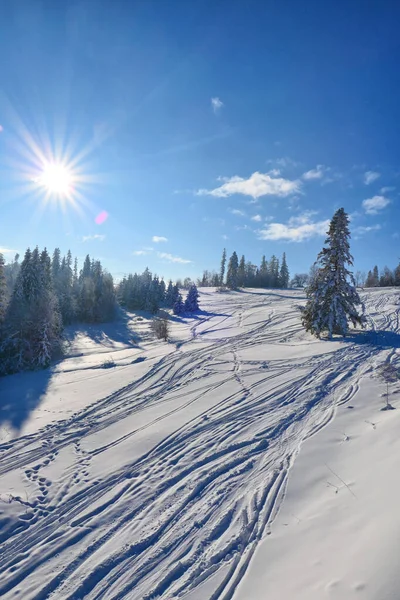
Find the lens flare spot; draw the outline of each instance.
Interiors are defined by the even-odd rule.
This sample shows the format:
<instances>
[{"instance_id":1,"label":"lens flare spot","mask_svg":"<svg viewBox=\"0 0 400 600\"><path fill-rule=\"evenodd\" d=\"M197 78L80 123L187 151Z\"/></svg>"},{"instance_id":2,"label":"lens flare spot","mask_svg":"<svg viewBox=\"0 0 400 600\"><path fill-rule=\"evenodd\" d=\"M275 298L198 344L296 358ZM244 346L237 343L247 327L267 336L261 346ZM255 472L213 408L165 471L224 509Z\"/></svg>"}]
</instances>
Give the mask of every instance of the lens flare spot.
<instances>
[{"instance_id":1,"label":"lens flare spot","mask_svg":"<svg viewBox=\"0 0 400 600\"><path fill-rule=\"evenodd\" d=\"M95 219L96 224L100 225L101 224L105 222L108 218L109 214L104 210L98 214Z\"/></svg>"}]
</instances>

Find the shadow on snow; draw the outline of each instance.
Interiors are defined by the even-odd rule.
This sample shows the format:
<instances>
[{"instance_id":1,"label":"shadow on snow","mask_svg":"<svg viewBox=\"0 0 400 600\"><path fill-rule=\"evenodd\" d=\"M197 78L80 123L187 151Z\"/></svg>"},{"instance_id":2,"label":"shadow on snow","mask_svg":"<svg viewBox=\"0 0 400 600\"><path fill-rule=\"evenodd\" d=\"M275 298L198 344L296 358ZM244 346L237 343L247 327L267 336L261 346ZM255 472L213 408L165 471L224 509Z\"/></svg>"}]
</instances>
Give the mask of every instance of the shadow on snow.
<instances>
[{"instance_id":1,"label":"shadow on snow","mask_svg":"<svg viewBox=\"0 0 400 600\"><path fill-rule=\"evenodd\" d=\"M374 331L370 330L368 331L353 331L345 337L335 336L331 339L326 341L340 341L358 344L366 344L383 348L400 348L400 334L393 331L382 330Z\"/></svg>"},{"instance_id":2,"label":"shadow on snow","mask_svg":"<svg viewBox=\"0 0 400 600\"><path fill-rule=\"evenodd\" d=\"M140 336L128 325L132 322L132 315L130 315L122 309L117 312L115 320L103 323L83 324L72 325L66 328L64 332L64 337L68 343L72 343L79 334L83 334L96 343L107 347L112 348L117 344L122 344L126 346L137 346L140 340Z\"/></svg>"},{"instance_id":3,"label":"shadow on snow","mask_svg":"<svg viewBox=\"0 0 400 600\"><path fill-rule=\"evenodd\" d=\"M40 405L42 398L47 392L53 372L53 368L48 368L44 370L19 373L0 378L0 426L4 426L8 425L14 430L19 431L32 412Z\"/></svg>"}]
</instances>

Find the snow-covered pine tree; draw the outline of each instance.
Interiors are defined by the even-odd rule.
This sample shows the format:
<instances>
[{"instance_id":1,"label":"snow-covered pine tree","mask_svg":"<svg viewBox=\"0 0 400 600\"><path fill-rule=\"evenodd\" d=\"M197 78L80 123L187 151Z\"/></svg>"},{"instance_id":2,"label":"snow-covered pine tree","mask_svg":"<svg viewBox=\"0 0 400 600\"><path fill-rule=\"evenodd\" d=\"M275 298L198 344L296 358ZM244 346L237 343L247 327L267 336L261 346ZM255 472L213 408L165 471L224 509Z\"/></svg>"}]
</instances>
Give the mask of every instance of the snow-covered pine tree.
<instances>
[{"instance_id":1,"label":"snow-covered pine tree","mask_svg":"<svg viewBox=\"0 0 400 600\"><path fill-rule=\"evenodd\" d=\"M332 218L325 243L326 247L322 249L315 264L316 268L316 274L311 280L309 286L306 291L308 300L303 312L302 321L306 329L318 337L325 331L331 339L333 334L347 335L348 330L348 320L355 326L364 326L365 320L363 313L364 307L356 290L352 273L346 268L346 264L353 265L353 259L350 253L349 241L350 235L348 225L350 220L342 207L336 212ZM362 314L358 313L357 308L360 304L362 308Z\"/></svg>"},{"instance_id":2,"label":"snow-covered pine tree","mask_svg":"<svg viewBox=\"0 0 400 600\"><path fill-rule=\"evenodd\" d=\"M280 285L280 278L279 276L280 272L279 259L274 255L272 255L269 265L270 281L270 286L273 288L278 288Z\"/></svg>"},{"instance_id":3,"label":"snow-covered pine tree","mask_svg":"<svg viewBox=\"0 0 400 600\"><path fill-rule=\"evenodd\" d=\"M169 280L166 292L165 301L166 306L172 308L173 306L173 285L171 280Z\"/></svg>"},{"instance_id":4,"label":"snow-covered pine tree","mask_svg":"<svg viewBox=\"0 0 400 600\"><path fill-rule=\"evenodd\" d=\"M0 326L4 320L5 316L7 299L7 290L5 274L5 263L3 255L0 252Z\"/></svg>"},{"instance_id":5,"label":"snow-covered pine tree","mask_svg":"<svg viewBox=\"0 0 400 600\"><path fill-rule=\"evenodd\" d=\"M373 275L374 285L375 287L379 287L379 272L378 267L376 264L373 269Z\"/></svg>"},{"instance_id":6,"label":"snow-covered pine tree","mask_svg":"<svg viewBox=\"0 0 400 600\"><path fill-rule=\"evenodd\" d=\"M147 294L145 304L145 309L153 314L156 314L159 308L159 281L156 276L151 282Z\"/></svg>"},{"instance_id":7,"label":"snow-covered pine tree","mask_svg":"<svg viewBox=\"0 0 400 600\"><path fill-rule=\"evenodd\" d=\"M400 264L395 268L394 273L394 285L396 286L400 286Z\"/></svg>"},{"instance_id":8,"label":"snow-covered pine tree","mask_svg":"<svg viewBox=\"0 0 400 600\"><path fill-rule=\"evenodd\" d=\"M178 294L173 306L173 312L175 315L179 315L183 314L184 310L184 305L182 297L182 296L178 291Z\"/></svg>"},{"instance_id":9,"label":"snow-covered pine tree","mask_svg":"<svg viewBox=\"0 0 400 600\"><path fill-rule=\"evenodd\" d=\"M190 288L189 289L185 302L184 307L185 312L192 313L196 312L199 310L199 306L198 302L199 294L197 288L195 284L192 284Z\"/></svg>"},{"instance_id":10,"label":"snow-covered pine tree","mask_svg":"<svg viewBox=\"0 0 400 600\"><path fill-rule=\"evenodd\" d=\"M221 261L220 271L219 280L219 285L223 286L224 284L225 269L226 263L226 250L224 247Z\"/></svg>"},{"instance_id":11,"label":"snow-covered pine tree","mask_svg":"<svg viewBox=\"0 0 400 600\"><path fill-rule=\"evenodd\" d=\"M279 279L280 287L287 289L289 285L289 278L290 280L289 272L286 259L286 253L284 252L282 257L282 261L280 270Z\"/></svg>"},{"instance_id":12,"label":"snow-covered pine tree","mask_svg":"<svg viewBox=\"0 0 400 600\"><path fill-rule=\"evenodd\" d=\"M244 287L246 282L245 280L246 278L246 268L245 257L243 254L242 256L239 263L238 270L238 286L240 287Z\"/></svg>"},{"instance_id":13,"label":"snow-covered pine tree","mask_svg":"<svg viewBox=\"0 0 400 600\"><path fill-rule=\"evenodd\" d=\"M164 280L163 278L159 281L158 292L158 296L159 304L163 304L165 302L166 290L166 285Z\"/></svg>"},{"instance_id":14,"label":"snow-covered pine tree","mask_svg":"<svg viewBox=\"0 0 400 600\"><path fill-rule=\"evenodd\" d=\"M227 272L226 283L227 287L231 289L237 289L238 285L238 257L236 252L234 251L232 255L229 260Z\"/></svg>"},{"instance_id":15,"label":"snow-covered pine tree","mask_svg":"<svg viewBox=\"0 0 400 600\"><path fill-rule=\"evenodd\" d=\"M258 271L258 275L259 285L262 287L269 287L269 266L265 256L263 254L259 270Z\"/></svg>"}]
</instances>

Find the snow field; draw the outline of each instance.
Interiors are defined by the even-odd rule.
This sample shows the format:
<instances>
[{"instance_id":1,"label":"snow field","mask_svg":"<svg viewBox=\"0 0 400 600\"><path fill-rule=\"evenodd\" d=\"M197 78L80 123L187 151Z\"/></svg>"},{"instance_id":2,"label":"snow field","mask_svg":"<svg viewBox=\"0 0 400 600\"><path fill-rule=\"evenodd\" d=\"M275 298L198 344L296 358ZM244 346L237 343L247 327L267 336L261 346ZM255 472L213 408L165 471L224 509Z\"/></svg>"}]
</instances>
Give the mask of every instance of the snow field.
<instances>
[{"instance_id":1,"label":"snow field","mask_svg":"<svg viewBox=\"0 0 400 600\"><path fill-rule=\"evenodd\" d=\"M250 291L227 294L201 289L200 302L203 311L194 319L174 319L169 344L152 340L147 321L130 320L132 335L129 345L116 335L80 335L71 345L71 357L56 365L43 386L38 385L43 374L31 373L0 379L0 393L12 402L29 388L35 401L25 413L11 411L12 423L1 417L0 442L0 596L6 599L120 599L183 598L196 599L264 598L269 584L272 597L323 598L343 586L365 585L358 592L369 589L362 574L352 583L340 571L329 590L331 571L321 548L324 569L304 581L298 550L301 546L300 529L313 549L326 538L316 536L313 518L321 518L320 530L331 515L326 507L338 506L337 520L345 517L340 502L356 501L346 487L325 486L326 472L318 457L338 466L329 453L324 459L319 446L349 448L357 442L325 437L343 413L355 419L350 428L357 432L359 415L367 416L378 409L374 403L363 404L359 389L368 386L372 368L388 356L397 361L397 340L399 325L399 310L395 291L374 291L364 294L370 330L345 341L322 342L312 338L301 329L299 307L305 301L302 291ZM287 505L296 516L311 502L318 514L291 520L289 526L280 525ZM289 560L294 588L290 589L284 563ZM389 425L397 420L397 411L382 414ZM102 369L105 355L117 365ZM337 479L328 471L329 481L338 486ZM367 505L363 516L368 517L372 505ZM380 473L381 486L385 486L385 477ZM317 443L312 454L306 449ZM358 409L345 408L357 402ZM304 596L292 595L297 588Z\"/></svg>"}]
</instances>

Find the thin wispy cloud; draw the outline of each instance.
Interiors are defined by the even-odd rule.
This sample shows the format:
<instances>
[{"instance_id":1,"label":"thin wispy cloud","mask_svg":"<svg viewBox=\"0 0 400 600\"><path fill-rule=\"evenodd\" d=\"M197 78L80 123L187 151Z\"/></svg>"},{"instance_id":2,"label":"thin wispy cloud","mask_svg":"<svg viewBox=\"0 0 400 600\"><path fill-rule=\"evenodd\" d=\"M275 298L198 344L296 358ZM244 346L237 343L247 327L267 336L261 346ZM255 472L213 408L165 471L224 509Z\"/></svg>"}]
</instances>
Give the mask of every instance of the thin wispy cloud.
<instances>
[{"instance_id":1,"label":"thin wispy cloud","mask_svg":"<svg viewBox=\"0 0 400 600\"><path fill-rule=\"evenodd\" d=\"M383 196L386 193L393 191L396 189L394 186L385 186L380 189L380 192Z\"/></svg>"},{"instance_id":2,"label":"thin wispy cloud","mask_svg":"<svg viewBox=\"0 0 400 600\"><path fill-rule=\"evenodd\" d=\"M146 255L149 253L145 250L136 250L132 252L133 255L138 256Z\"/></svg>"},{"instance_id":3,"label":"thin wispy cloud","mask_svg":"<svg viewBox=\"0 0 400 600\"><path fill-rule=\"evenodd\" d=\"M257 214L253 216L252 215L251 220L257 222L261 222L262 220L262 219L261 215Z\"/></svg>"},{"instance_id":4,"label":"thin wispy cloud","mask_svg":"<svg viewBox=\"0 0 400 600\"><path fill-rule=\"evenodd\" d=\"M315 169L312 169L304 173L303 172L302 178L305 180L315 180L322 179L324 176L327 169L324 165L317 165Z\"/></svg>"},{"instance_id":5,"label":"thin wispy cloud","mask_svg":"<svg viewBox=\"0 0 400 600\"><path fill-rule=\"evenodd\" d=\"M381 174L378 172L372 171L368 171L364 173L364 183L367 185L371 184L373 182L379 178Z\"/></svg>"},{"instance_id":6,"label":"thin wispy cloud","mask_svg":"<svg viewBox=\"0 0 400 600\"><path fill-rule=\"evenodd\" d=\"M293 217L286 223L271 223L264 228L258 231L258 239L276 241L299 242L307 241L312 238L325 235L329 227L329 220L315 221L311 220L312 213L305 213L297 217Z\"/></svg>"},{"instance_id":7,"label":"thin wispy cloud","mask_svg":"<svg viewBox=\"0 0 400 600\"><path fill-rule=\"evenodd\" d=\"M390 200L384 196L380 195L376 195L371 198L367 199L362 202L362 205L366 213L370 215L374 215L385 208L390 204Z\"/></svg>"},{"instance_id":8,"label":"thin wispy cloud","mask_svg":"<svg viewBox=\"0 0 400 600\"><path fill-rule=\"evenodd\" d=\"M301 166L301 163L292 159L289 157L281 157L279 158L273 159L269 159L266 161L268 165L269 164L279 167L284 168L288 168L290 167L295 168Z\"/></svg>"},{"instance_id":9,"label":"thin wispy cloud","mask_svg":"<svg viewBox=\"0 0 400 600\"><path fill-rule=\"evenodd\" d=\"M361 236L372 231L377 231L381 229L381 225L379 224L375 224L377 225L369 226L357 226L359 227L354 228L353 232L355 236Z\"/></svg>"},{"instance_id":10,"label":"thin wispy cloud","mask_svg":"<svg viewBox=\"0 0 400 600\"><path fill-rule=\"evenodd\" d=\"M225 182L220 186L212 190L200 189L196 195L208 195L221 198L225 198L235 194L247 196L256 199L265 196L273 196L284 197L301 192L302 183L298 180L292 180L279 177L274 177L267 173L255 172L247 179L237 176L221 179Z\"/></svg>"},{"instance_id":11,"label":"thin wispy cloud","mask_svg":"<svg viewBox=\"0 0 400 600\"><path fill-rule=\"evenodd\" d=\"M192 261L187 259L182 258L178 256L175 256L171 254L163 252L158 252L157 254L159 258L160 258L169 262L174 263L187 264L192 263Z\"/></svg>"},{"instance_id":12,"label":"thin wispy cloud","mask_svg":"<svg viewBox=\"0 0 400 600\"><path fill-rule=\"evenodd\" d=\"M237 209L230 209L229 212L234 215L236 216L245 217L246 215L246 214L243 210Z\"/></svg>"},{"instance_id":13,"label":"thin wispy cloud","mask_svg":"<svg viewBox=\"0 0 400 600\"><path fill-rule=\"evenodd\" d=\"M168 239L166 237L162 236L153 236L152 239L153 242L156 243L161 243L168 242Z\"/></svg>"},{"instance_id":14,"label":"thin wispy cloud","mask_svg":"<svg viewBox=\"0 0 400 600\"><path fill-rule=\"evenodd\" d=\"M221 101L219 97L215 97L211 98L211 104L214 114L218 114L220 110L224 107L224 103Z\"/></svg>"},{"instance_id":15,"label":"thin wispy cloud","mask_svg":"<svg viewBox=\"0 0 400 600\"><path fill-rule=\"evenodd\" d=\"M13 254L17 253L17 251L13 249L5 247L0 247L0 254L6 255L7 254Z\"/></svg>"},{"instance_id":16,"label":"thin wispy cloud","mask_svg":"<svg viewBox=\"0 0 400 600\"><path fill-rule=\"evenodd\" d=\"M107 237L105 235L101 234L96 234L92 235L82 236L82 242L95 241L105 241L103 240Z\"/></svg>"}]
</instances>

